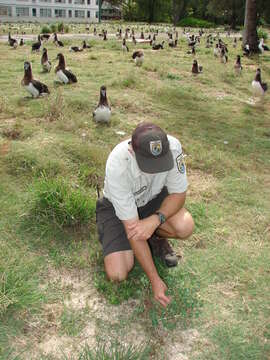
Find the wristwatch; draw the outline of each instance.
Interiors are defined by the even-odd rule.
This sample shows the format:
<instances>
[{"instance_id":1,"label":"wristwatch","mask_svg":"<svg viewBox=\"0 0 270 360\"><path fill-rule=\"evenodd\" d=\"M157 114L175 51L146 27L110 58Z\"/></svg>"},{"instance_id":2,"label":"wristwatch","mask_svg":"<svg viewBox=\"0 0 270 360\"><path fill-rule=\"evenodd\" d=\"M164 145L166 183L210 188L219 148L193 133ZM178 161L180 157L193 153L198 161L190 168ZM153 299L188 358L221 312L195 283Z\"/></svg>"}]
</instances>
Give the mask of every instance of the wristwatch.
<instances>
[{"instance_id":1,"label":"wristwatch","mask_svg":"<svg viewBox=\"0 0 270 360\"><path fill-rule=\"evenodd\" d=\"M166 218L164 214L159 211L155 212L156 215L158 215L160 223L160 225L159 226L166 222Z\"/></svg>"}]
</instances>

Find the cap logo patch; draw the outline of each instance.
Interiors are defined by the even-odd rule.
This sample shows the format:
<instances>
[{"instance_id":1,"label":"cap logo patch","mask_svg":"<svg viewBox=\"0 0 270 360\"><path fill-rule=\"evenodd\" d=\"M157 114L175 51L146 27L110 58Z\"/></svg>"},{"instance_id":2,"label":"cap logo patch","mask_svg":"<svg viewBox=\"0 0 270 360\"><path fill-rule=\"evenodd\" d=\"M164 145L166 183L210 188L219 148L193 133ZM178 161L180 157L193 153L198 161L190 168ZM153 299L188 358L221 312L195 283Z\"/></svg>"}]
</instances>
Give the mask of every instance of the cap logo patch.
<instances>
[{"instance_id":1,"label":"cap logo patch","mask_svg":"<svg viewBox=\"0 0 270 360\"><path fill-rule=\"evenodd\" d=\"M156 140L158 141L151 141L150 144L150 150L151 154L155 156L159 156L162 152L162 144L161 140Z\"/></svg>"}]
</instances>

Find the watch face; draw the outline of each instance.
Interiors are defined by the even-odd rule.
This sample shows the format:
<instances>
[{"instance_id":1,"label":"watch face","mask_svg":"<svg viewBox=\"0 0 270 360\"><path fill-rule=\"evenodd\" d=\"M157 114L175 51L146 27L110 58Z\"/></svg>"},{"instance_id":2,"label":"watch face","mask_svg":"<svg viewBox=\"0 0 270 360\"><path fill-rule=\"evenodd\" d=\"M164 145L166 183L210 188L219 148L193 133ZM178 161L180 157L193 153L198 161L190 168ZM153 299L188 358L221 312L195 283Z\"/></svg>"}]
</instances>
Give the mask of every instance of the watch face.
<instances>
[{"instance_id":1,"label":"watch face","mask_svg":"<svg viewBox=\"0 0 270 360\"><path fill-rule=\"evenodd\" d=\"M166 220L165 216L161 213L159 212L157 212L158 215L160 220L160 224L163 224Z\"/></svg>"},{"instance_id":2,"label":"watch face","mask_svg":"<svg viewBox=\"0 0 270 360\"><path fill-rule=\"evenodd\" d=\"M166 220L165 216L162 214L161 215L161 223L163 224Z\"/></svg>"}]
</instances>

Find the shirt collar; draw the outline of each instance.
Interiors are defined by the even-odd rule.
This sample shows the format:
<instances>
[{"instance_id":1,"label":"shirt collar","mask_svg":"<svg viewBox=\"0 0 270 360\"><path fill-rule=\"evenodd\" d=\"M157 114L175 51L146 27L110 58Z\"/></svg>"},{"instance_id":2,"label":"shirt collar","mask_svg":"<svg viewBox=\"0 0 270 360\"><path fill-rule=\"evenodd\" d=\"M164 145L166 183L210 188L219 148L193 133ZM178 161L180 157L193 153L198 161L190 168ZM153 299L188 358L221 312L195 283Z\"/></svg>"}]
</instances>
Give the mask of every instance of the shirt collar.
<instances>
[{"instance_id":1,"label":"shirt collar","mask_svg":"<svg viewBox=\"0 0 270 360\"><path fill-rule=\"evenodd\" d=\"M132 176L134 176L136 178L140 176L141 176L141 171L138 166L135 155L134 151L133 151L130 143L128 143L128 151L129 157L131 164L131 168Z\"/></svg>"}]
</instances>

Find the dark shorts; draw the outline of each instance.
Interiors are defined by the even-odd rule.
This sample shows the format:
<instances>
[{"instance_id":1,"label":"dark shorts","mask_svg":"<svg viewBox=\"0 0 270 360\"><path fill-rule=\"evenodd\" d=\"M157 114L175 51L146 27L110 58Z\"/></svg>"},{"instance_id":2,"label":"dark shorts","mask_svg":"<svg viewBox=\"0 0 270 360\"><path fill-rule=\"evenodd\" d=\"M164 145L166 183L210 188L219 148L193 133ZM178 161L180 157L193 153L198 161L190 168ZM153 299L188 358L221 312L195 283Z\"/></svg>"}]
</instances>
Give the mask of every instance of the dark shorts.
<instances>
[{"instance_id":1,"label":"dark shorts","mask_svg":"<svg viewBox=\"0 0 270 360\"><path fill-rule=\"evenodd\" d=\"M114 208L112 204L107 198L102 198L98 200L96 206L96 219L98 235L103 248L103 255L105 256L111 253L121 251L127 250L131 250L131 247L127 238L123 223L120 219L116 216ZM139 218L142 219L148 217L156 212L160 207L162 202L168 195L167 187L163 189L159 195L155 198L142 207L139 207L138 210Z\"/></svg>"}]
</instances>

